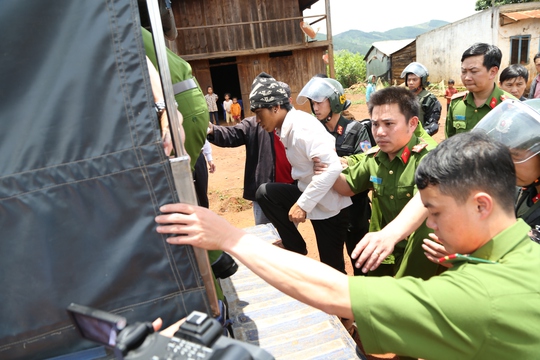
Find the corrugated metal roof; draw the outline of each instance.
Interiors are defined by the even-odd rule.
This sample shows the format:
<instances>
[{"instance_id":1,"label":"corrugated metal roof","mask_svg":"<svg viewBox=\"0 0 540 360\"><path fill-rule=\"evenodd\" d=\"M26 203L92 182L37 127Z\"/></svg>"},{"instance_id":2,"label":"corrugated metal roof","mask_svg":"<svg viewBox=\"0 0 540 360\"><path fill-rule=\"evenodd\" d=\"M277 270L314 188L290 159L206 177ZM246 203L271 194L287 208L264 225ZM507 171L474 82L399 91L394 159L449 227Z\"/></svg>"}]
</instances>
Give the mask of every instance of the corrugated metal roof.
<instances>
[{"instance_id":1,"label":"corrugated metal roof","mask_svg":"<svg viewBox=\"0 0 540 360\"><path fill-rule=\"evenodd\" d=\"M376 48L383 53L388 56L389 56L398 51L402 49L416 40L414 39L405 39L403 40L394 40L375 42L372 44L372 48ZM371 47L368 53L371 51Z\"/></svg>"},{"instance_id":2,"label":"corrugated metal roof","mask_svg":"<svg viewBox=\"0 0 540 360\"><path fill-rule=\"evenodd\" d=\"M536 9L538 10L522 11L508 12L500 14L500 20L501 26L512 24L517 22L521 20L536 19L540 19L540 10Z\"/></svg>"}]
</instances>

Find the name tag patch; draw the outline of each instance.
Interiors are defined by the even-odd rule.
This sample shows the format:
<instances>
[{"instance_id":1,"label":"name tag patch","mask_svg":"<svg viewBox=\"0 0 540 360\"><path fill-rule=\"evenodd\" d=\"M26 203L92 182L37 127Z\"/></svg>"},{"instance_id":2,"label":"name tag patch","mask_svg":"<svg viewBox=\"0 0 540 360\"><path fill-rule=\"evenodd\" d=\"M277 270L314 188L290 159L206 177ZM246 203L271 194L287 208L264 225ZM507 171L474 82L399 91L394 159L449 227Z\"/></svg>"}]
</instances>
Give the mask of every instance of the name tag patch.
<instances>
[{"instance_id":1,"label":"name tag patch","mask_svg":"<svg viewBox=\"0 0 540 360\"><path fill-rule=\"evenodd\" d=\"M370 176L370 180L371 182L376 184L380 184L382 183L382 179L378 177L374 176Z\"/></svg>"}]
</instances>

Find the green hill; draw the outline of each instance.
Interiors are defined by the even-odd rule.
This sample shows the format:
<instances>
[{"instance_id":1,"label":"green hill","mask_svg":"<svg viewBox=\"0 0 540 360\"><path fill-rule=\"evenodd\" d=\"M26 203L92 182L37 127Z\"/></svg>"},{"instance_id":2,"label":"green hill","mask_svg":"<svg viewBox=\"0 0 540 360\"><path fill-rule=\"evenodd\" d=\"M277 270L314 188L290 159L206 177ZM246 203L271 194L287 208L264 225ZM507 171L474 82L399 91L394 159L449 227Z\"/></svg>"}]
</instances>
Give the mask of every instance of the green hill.
<instances>
[{"instance_id":1,"label":"green hill","mask_svg":"<svg viewBox=\"0 0 540 360\"><path fill-rule=\"evenodd\" d=\"M438 20L431 20L429 22L413 26L409 26L400 28L392 29L385 32L369 32L369 33L358 30L350 30L334 36L333 35L334 51L347 50L353 53L358 53L362 55L365 55L374 42L381 41L393 40L412 39L419 35L445 25L449 22ZM316 36L320 39L326 39L326 34L319 34Z\"/></svg>"}]
</instances>

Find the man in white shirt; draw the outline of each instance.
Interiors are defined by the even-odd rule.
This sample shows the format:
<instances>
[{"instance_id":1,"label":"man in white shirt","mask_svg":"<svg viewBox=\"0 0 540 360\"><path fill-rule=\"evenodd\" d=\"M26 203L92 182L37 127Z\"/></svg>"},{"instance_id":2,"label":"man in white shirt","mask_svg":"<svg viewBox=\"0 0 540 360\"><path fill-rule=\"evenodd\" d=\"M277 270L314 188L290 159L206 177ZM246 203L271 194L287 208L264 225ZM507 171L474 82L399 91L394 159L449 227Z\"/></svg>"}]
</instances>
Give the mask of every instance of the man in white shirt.
<instances>
[{"instance_id":1,"label":"man in white shirt","mask_svg":"<svg viewBox=\"0 0 540 360\"><path fill-rule=\"evenodd\" d=\"M286 91L276 80L266 73L260 73L253 82L250 97L251 111L255 112L260 126L268 132L276 131L285 147L287 157L292 167L291 175L297 184L268 183L260 186L256 194L256 199L267 217L278 230L285 248L298 253L307 254L306 243L297 229L298 224L310 218L316 237L321 261L344 273L345 269L343 251L347 228L346 208L351 204L350 198L339 194L331 188L341 172L342 168L335 149L335 140L314 117L302 111L295 110L290 103ZM327 171L315 176L313 169L313 159L322 156L329 165Z\"/></svg>"}]
</instances>

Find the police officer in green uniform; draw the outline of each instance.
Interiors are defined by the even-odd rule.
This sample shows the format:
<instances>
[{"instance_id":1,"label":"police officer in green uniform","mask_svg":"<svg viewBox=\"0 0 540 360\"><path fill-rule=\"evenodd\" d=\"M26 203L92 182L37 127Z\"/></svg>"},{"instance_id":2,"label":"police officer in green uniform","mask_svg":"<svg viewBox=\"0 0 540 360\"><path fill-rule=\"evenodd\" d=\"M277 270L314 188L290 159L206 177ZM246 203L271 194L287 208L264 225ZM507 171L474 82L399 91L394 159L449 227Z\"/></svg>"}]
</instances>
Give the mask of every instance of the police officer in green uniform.
<instances>
[{"instance_id":1,"label":"police officer in green uniform","mask_svg":"<svg viewBox=\"0 0 540 360\"><path fill-rule=\"evenodd\" d=\"M462 54L461 63L461 81L468 91L454 94L448 110L445 131L446 139L456 134L469 131L490 111L507 98L514 98L512 95L500 89L495 82L499 69L502 57L502 53L498 47L484 43L475 43Z\"/></svg>"},{"instance_id":2,"label":"police officer in green uniform","mask_svg":"<svg viewBox=\"0 0 540 360\"><path fill-rule=\"evenodd\" d=\"M314 116L325 126L328 132L334 136L337 154L342 157L363 152L375 145L370 129L370 124L345 118L341 113L351 105L350 101L346 99L342 85L337 80L315 76L307 83L300 92L297 98L297 104L302 105L309 99ZM369 230L369 220L371 216L371 209L368 196L368 189L351 197L353 204L349 207L346 246L348 254L352 253L356 245ZM360 269L354 268L355 275L363 275Z\"/></svg>"},{"instance_id":3,"label":"police officer in green uniform","mask_svg":"<svg viewBox=\"0 0 540 360\"><path fill-rule=\"evenodd\" d=\"M206 139L206 134L209 121L209 115L204 95L198 84L192 74L191 65L170 50L166 49L171 79L173 83L173 89L178 110L182 114L183 120L182 126L186 135L184 144L186 151L190 157L190 161L191 171L194 171L195 164L200 154ZM215 251L213 250L208 252L209 260L212 265L216 277L227 277L230 271L235 268L234 261L226 254L221 251ZM144 46L148 58L157 69L157 62L152 35L148 30L141 28ZM219 283L215 280L219 300L223 300L224 297ZM224 269L221 274L217 269Z\"/></svg>"},{"instance_id":4,"label":"police officer in green uniform","mask_svg":"<svg viewBox=\"0 0 540 360\"><path fill-rule=\"evenodd\" d=\"M540 246L531 241L528 235L530 228L522 219L516 220L514 209L515 172L511 154L505 146L483 134L470 132L457 135L445 141L425 156L417 169L415 180L423 204L429 212L428 224L434 231L435 237L454 253L443 261L452 263L453 267L427 281L410 277L405 278L348 276L317 261L276 247L238 229L207 209L184 204L170 204L161 208L164 214L157 217L158 232L171 235L168 241L173 244L188 244L208 249L218 248L228 251L266 281L292 297L337 316L355 319L366 353L390 353L417 358L446 360L463 359L492 360L537 359L540 347L540 283L537 278L540 265ZM378 118L374 111L375 125Z\"/></svg>"},{"instance_id":5,"label":"police officer in green uniform","mask_svg":"<svg viewBox=\"0 0 540 360\"><path fill-rule=\"evenodd\" d=\"M190 157L191 170L193 171L196 163L206 139L206 132L209 120L209 115L204 95L196 80L192 75L191 65L170 50L166 49L170 73L178 109L183 118L183 127L186 135L185 142L185 147L186 151ZM158 68L153 42L152 35L148 30L141 27L146 54L155 67Z\"/></svg>"},{"instance_id":6,"label":"police officer in green uniform","mask_svg":"<svg viewBox=\"0 0 540 360\"><path fill-rule=\"evenodd\" d=\"M391 87L376 92L372 95L369 104L373 133L378 146L371 149L363 156L355 158L356 163L344 170L334 187L341 194L350 196L373 188L372 217L369 231L378 231L392 220L412 198L417 191L414 182L414 174L420 162L432 147L421 138L417 137L414 133L418 123L418 103L414 94L405 88ZM395 247L393 252L372 275L394 275L401 276L410 275L426 279L434 275L438 267L427 260L421 247L423 238L431 231L424 224L406 241L404 239ZM382 256L379 252L372 256Z\"/></svg>"}]
</instances>

